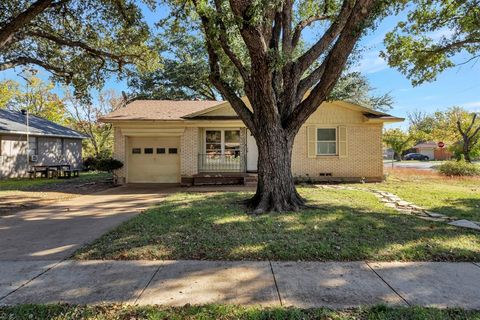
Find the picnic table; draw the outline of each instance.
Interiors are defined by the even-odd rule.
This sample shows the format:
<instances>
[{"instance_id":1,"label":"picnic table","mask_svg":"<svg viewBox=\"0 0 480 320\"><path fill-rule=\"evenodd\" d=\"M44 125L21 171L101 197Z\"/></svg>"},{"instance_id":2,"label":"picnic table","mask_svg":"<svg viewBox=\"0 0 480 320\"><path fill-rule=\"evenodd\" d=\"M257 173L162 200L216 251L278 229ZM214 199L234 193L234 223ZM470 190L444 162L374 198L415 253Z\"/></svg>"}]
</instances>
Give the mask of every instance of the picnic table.
<instances>
[{"instance_id":1,"label":"picnic table","mask_svg":"<svg viewBox=\"0 0 480 320\"><path fill-rule=\"evenodd\" d=\"M70 164L63 163L61 164L37 165L33 165L31 170L29 172L31 178L36 178L39 173L40 177L51 178L57 177L58 178L64 178L79 177L79 169L72 169Z\"/></svg>"}]
</instances>

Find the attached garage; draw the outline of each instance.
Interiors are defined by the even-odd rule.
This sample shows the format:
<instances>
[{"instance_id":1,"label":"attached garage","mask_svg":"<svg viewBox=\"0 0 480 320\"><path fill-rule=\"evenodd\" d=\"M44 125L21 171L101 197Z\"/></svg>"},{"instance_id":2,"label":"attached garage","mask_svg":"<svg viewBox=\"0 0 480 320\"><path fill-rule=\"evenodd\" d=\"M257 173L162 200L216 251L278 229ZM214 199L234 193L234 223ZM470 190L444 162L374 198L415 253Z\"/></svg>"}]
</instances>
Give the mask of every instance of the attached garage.
<instances>
[{"instance_id":1,"label":"attached garage","mask_svg":"<svg viewBox=\"0 0 480 320\"><path fill-rule=\"evenodd\" d=\"M127 166L128 170L127 175L127 183L180 183L180 137L128 137L127 142L127 154L128 152Z\"/></svg>"}]
</instances>

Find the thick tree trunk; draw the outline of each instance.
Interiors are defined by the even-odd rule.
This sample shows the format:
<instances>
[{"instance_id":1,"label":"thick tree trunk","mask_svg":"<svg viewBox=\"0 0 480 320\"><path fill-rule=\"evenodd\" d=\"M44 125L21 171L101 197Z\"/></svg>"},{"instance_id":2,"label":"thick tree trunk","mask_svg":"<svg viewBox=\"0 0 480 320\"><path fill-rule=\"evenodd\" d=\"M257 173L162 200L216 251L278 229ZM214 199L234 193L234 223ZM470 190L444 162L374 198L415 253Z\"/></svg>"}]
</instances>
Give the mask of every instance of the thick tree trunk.
<instances>
[{"instance_id":1,"label":"thick tree trunk","mask_svg":"<svg viewBox=\"0 0 480 320\"><path fill-rule=\"evenodd\" d=\"M252 209L254 214L260 214L270 211L282 212L287 211L297 211L305 206L305 201L298 193L295 188L293 176L291 170L291 163L294 134L287 135L282 128L273 126L266 126L261 129L262 133L256 136L256 139L259 153L258 164L258 181L256 193L248 202L249 207Z\"/></svg>"}]
</instances>

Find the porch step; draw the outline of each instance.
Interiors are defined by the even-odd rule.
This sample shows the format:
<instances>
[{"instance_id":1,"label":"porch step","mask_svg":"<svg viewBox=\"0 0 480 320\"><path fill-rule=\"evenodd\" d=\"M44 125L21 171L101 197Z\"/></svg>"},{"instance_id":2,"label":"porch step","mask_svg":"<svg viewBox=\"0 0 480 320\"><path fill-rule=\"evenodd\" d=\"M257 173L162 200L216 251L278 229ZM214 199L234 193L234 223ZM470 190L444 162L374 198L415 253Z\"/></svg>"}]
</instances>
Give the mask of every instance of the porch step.
<instances>
[{"instance_id":1,"label":"porch step","mask_svg":"<svg viewBox=\"0 0 480 320\"><path fill-rule=\"evenodd\" d=\"M249 173L201 173L194 176L184 185L192 185L196 186L207 185L239 185L256 186L258 179L257 174Z\"/></svg>"},{"instance_id":2,"label":"porch step","mask_svg":"<svg viewBox=\"0 0 480 320\"><path fill-rule=\"evenodd\" d=\"M258 182L258 177L255 173L255 175L249 175L244 177L243 184L247 186L256 186Z\"/></svg>"},{"instance_id":3,"label":"porch step","mask_svg":"<svg viewBox=\"0 0 480 320\"><path fill-rule=\"evenodd\" d=\"M193 186L210 185L242 185L244 177L238 176L198 176L193 178Z\"/></svg>"}]
</instances>

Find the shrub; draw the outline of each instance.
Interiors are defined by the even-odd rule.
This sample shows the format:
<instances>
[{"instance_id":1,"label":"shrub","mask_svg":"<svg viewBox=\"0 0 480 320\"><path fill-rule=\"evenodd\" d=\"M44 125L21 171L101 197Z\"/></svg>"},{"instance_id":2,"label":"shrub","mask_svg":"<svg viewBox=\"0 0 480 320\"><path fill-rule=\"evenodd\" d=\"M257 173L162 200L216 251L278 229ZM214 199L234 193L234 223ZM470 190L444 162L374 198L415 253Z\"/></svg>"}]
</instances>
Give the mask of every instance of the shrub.
<instances>
[{"instance_id":1,"label":"shrub","mask_svg":"<svg viewBox=\"0 0 480 320\"><path fill-rule=\"evenodd\" d=\"M99 159L96 164L95 168L99 171L103 171L112 172L119 169L123 167L123 163L121 161L111 158L107 158L103 159Z\"/></svg>"},{"instance_id":2,"label":"shrub","mask_svg":"<svg viewBox=\"0 0 480 320\"><path fill-rule=\"evenodd\" d=\"M83 160L83 167L85 171L92 171L96 169L96 164L97 166L98 159L92 156L89 156Z\"/></svg>"},{"instance_id":3,"label":"shrub","mask_svg":"<svg viewBox=\"0 0 480 320\"><path fill-rule=\"evenodd\" d=\"M438 171L442 174L448 176L471 176L480 175L480 167L472 163L466 162L463 158L457 161L447 161L438 167Z\"/></svg>"}]
</instances>

